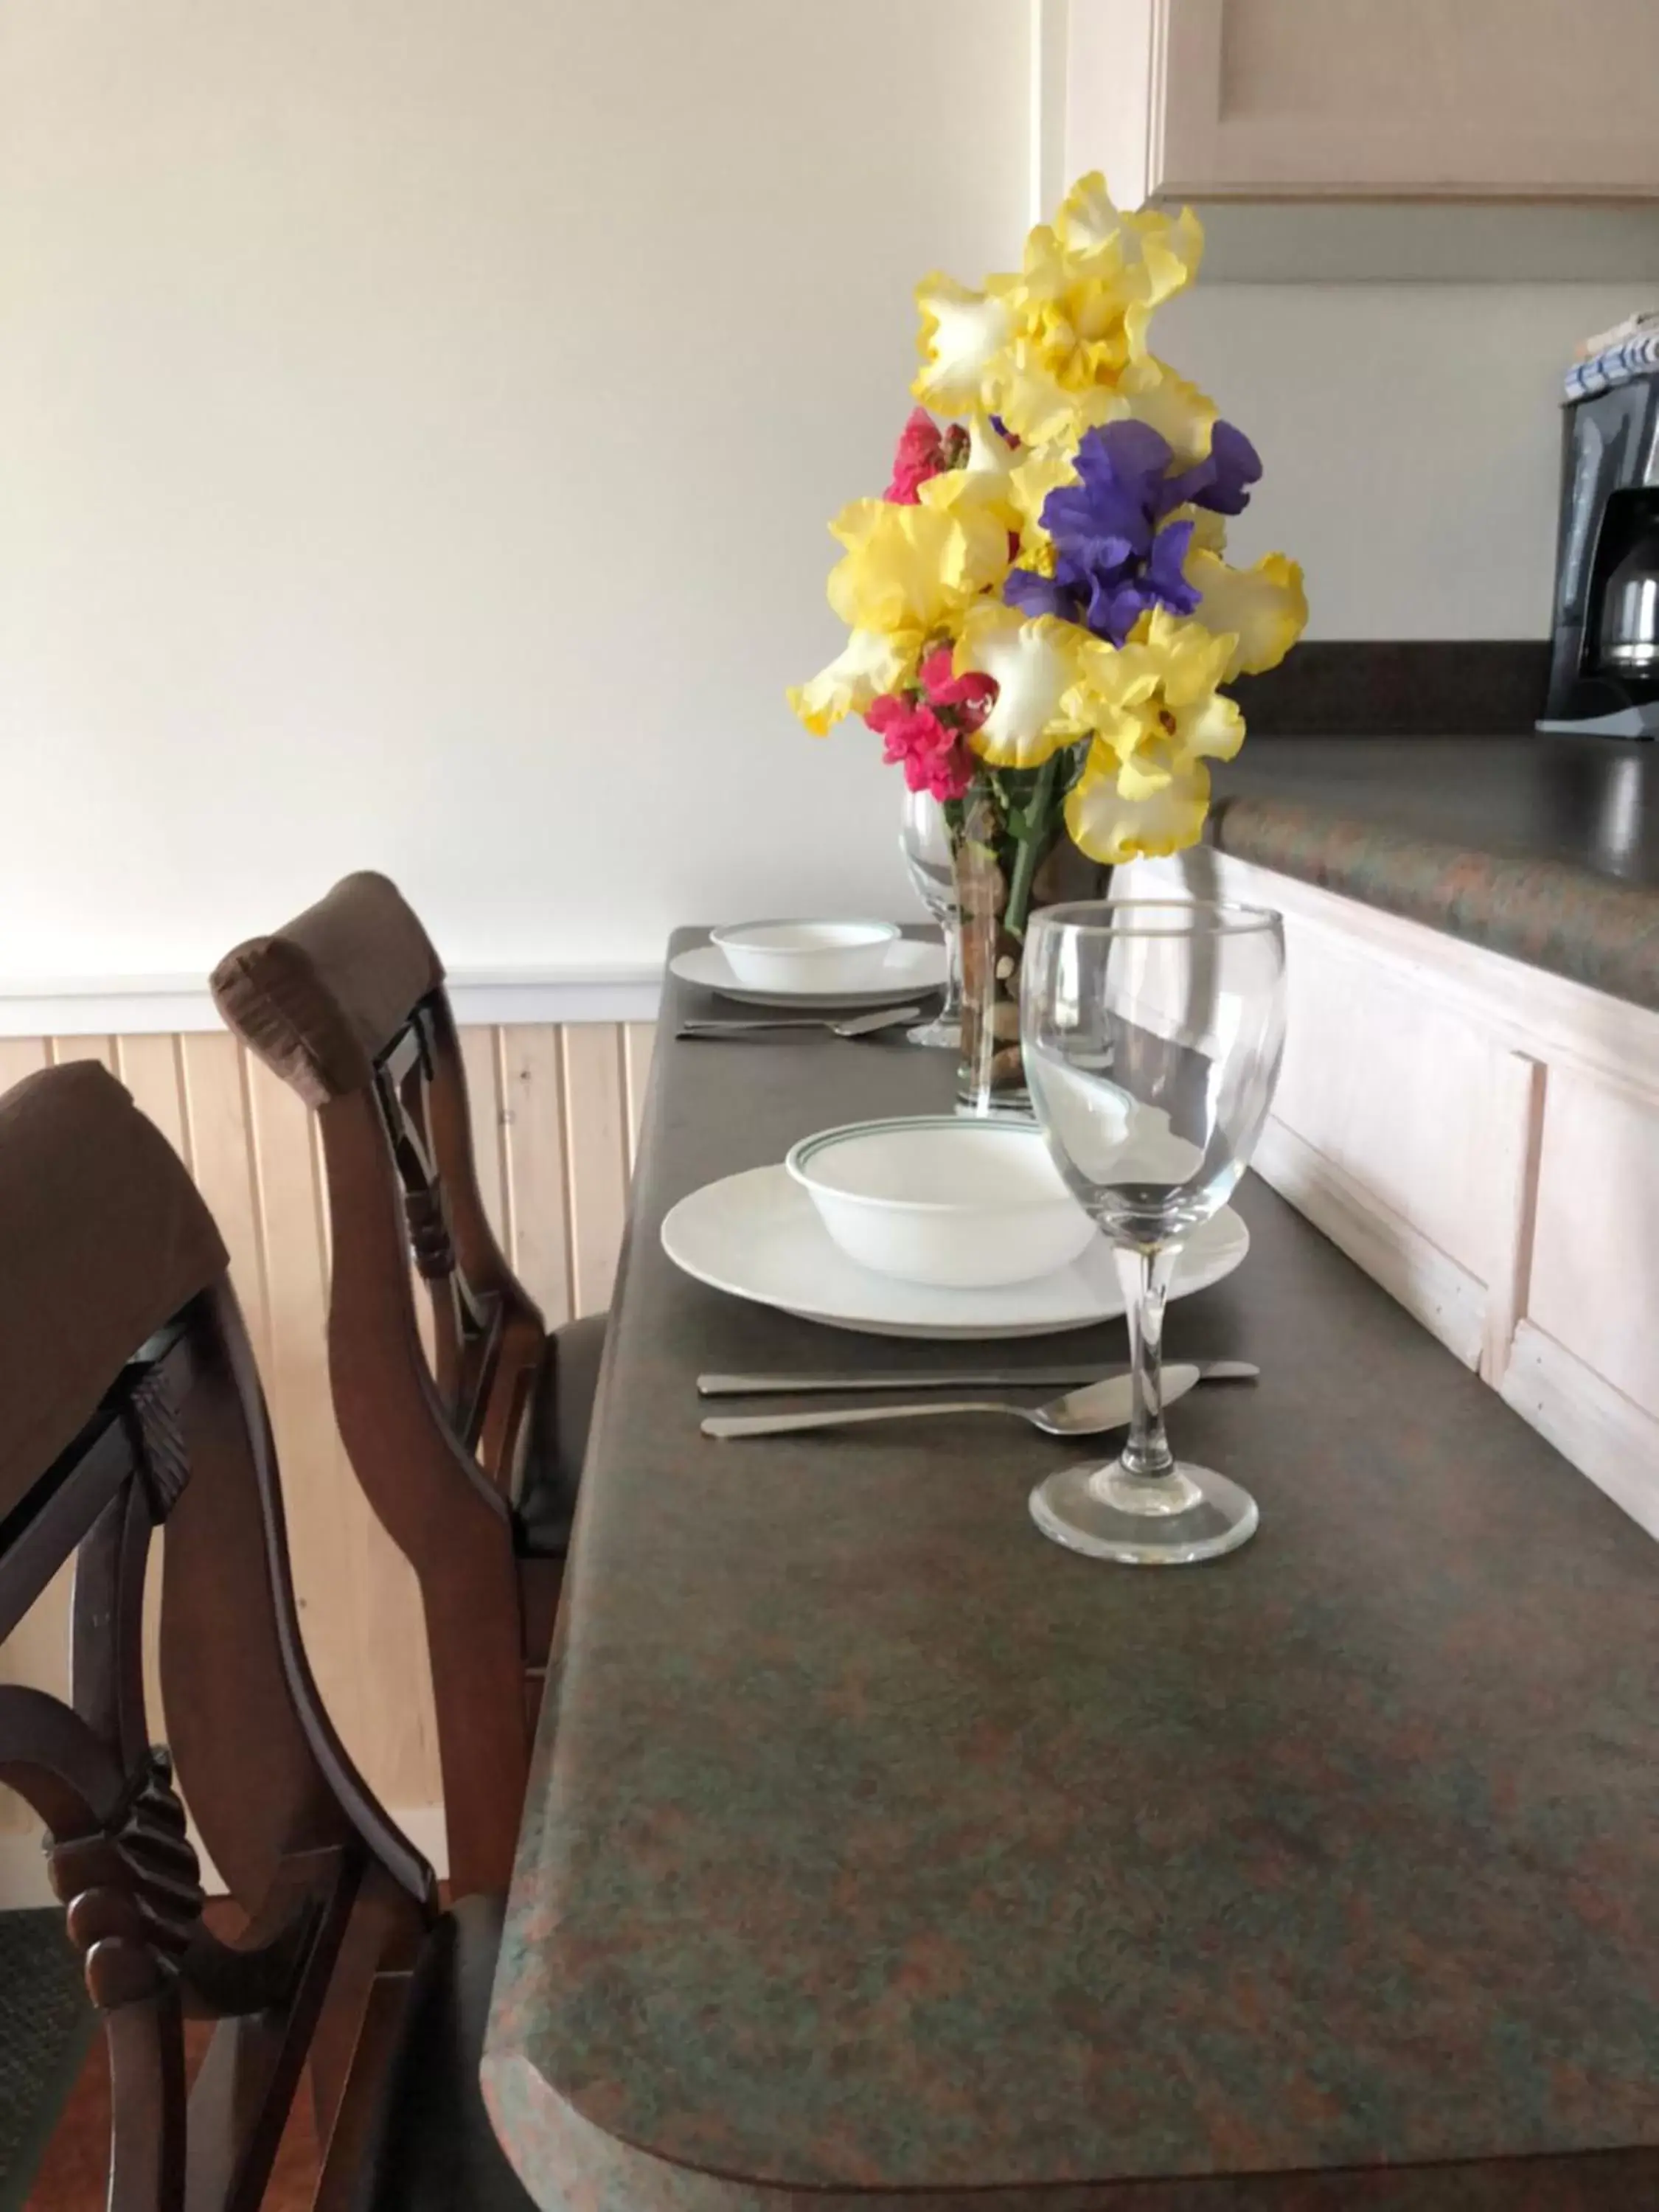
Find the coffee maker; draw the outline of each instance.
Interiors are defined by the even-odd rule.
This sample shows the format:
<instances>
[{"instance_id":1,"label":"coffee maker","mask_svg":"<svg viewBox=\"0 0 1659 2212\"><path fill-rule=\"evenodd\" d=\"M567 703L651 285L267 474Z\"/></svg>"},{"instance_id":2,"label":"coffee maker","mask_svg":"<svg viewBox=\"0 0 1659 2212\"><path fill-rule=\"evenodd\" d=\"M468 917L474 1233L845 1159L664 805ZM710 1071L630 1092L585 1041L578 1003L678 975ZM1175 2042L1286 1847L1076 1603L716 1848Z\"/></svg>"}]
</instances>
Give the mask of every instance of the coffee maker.
<instances>
[{"instance_id":1,"label":"coffee maker","mask_svg":"<svg viewBox=\"0 0 1659 2212\"><path fill-rule=\"evenodd\" d=\"M1536 726L1541 730L1649 740L1659 736L1659 372L1572 402L1565 410L1564 465L1554 599L1553 644L1546 716Z\"/></svg>"}]
</instances>

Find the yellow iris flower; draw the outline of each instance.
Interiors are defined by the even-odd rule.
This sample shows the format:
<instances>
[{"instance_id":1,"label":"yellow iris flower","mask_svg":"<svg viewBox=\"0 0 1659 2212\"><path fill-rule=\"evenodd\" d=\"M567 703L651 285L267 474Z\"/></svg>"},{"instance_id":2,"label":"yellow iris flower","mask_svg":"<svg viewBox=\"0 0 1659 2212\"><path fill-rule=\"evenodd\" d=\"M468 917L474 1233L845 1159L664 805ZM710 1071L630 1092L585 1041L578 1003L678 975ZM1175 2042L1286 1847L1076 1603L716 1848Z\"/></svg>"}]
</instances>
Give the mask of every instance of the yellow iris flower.
<instances>
[{"instance_id":1,"label":"yellow iris flower","mask_svg":"<svg viewBox=\"0 0 1659 2212\"><path fill-rule=\"evenodd\" d=\"M1088 727L1067 710L1067 698L1082 693L1084 652L1090 635L1077 626L1051 616L1025 618L1015 609L989 599L975 603L963 617L954 659L955 673L979 672L992 678L999 686L996 700L982 725L968 739L974 752L996 767L1036 768Z\"/></svg>"},{"instance_id":2,"label":"yellow iris flower","mask_svg":"<svg viewBox=\"0 0 1659 2212\"><path fill-rule=\"evenodd\" d=\"M1068 442L1029 448L1021 453L1009 479L1019 537L1021 565L1052 574L1053 548L1041 521L1043 506L1051 492L1076 480L1074 443Z\"/></svg>"},{"instance_id":3,"label":"yellow iris flower","mask_svg":"<svg viewBox=\"0 0 1659 2212\"><path fill-rule=\"evenodd\" d=\"M1012 280L993 278L985 292L975 292L937 271L917 286L915 296L921 319L919 345L924 364L912 385L913 394L922 404L950 416L997 411L1004 369L1003 356L1012 327L1006 290Z\"/></svg>"},{"instance_id":4,"label":"yellow iris flower","mask_svg":"<svg viewBox=\"0 0 1659 2212\"><path fill-rule=\"evenodd\" d=\"M1207 759L1233 757L1243 741L1244 722L1237 706L1216 690L1237 645L1232 634L1214 635L1199 623L1157 609L1141 621L1122 650L1097 644L1085 653L1083 684L1066 704L1088 717L1095 732L1080 778L1066 797L1066 817L1069 835L1088 856L1108 865L1171 854L1198 842L1209 805Z\"/></svg>"},{"instance_id":5,"label":"yellow iris flower","mask_svg":"<svg viewBox=\"0 0 1659 2212\"><path fill-rule=\"evenodd\" d=\"M1103 749L1115 763L1121 793L1129 799L1152 798L1202 758L1232 758L1243 744L1245 723L1238 707L1217 690L1238 641L1231 633L1216 635L1197 621L1176 617L1160 607L1141 619L1127 644L1119 650L1091 637L1081 650L1079 685L1066 702L1066 712L1096 734L1092 753Z\"/></svg>"},{"instance_id":6,"label":"yellow iris flower","mask_svg":"<svg viewBox=\"0 0 1659 2212\"><path fill-rule=\"evenodd\" d=\"M1050 495L1075 480L1077 447L1088 431L1127 419L1146 422L1169 442L1174 470L1188 470L1208 456L1218 414L1215 404L1149 350L1149 324L1157 307L1191 283L1202 259L1203 233L1193 212L1120 211L1097 172L1073 186L1053 222L1030 232L1018 274L992 276L979 291L934 273L918 288L921 365L912 391L925 406L969 426L966 462L921 483L915 504L864 499L846 507L830 527L844 550L829 580L829 600L851 632L842 653L789 698L794 711L814 732L914 680L923 653L952 639L957 672L979 672L995 681L996 699L968 743L992 767L1033 769L1083 738L1089 740L1085 768L1066 800L1066 825L1083 851L1106 863L1181 849L1199 837L1210 798L1208 761L1232 757L1244 738L1243 717L1219 686L1277 665L1303 630L1308 613L1300 568L1276 552L1243 569L1224 561L1224 519L1192 506L1178 511L1191 530L1185 573L1200 597L1191 618L1154 608L1121 649L1057 616L1029 617L1000 596L1011 564L1052 575L1057 556L1041 519Z\"/></svg>"},{"instance_id":7,"label":"yellow iris flower","mask_svg":"<svg viewBox=\"0 0 1659 2212\"><path fill-rule=\"evenodd\" d=\"M830 524L831 532L848 550L832 570L826 587L830 605L850 628L888 635L944 629L969 600L1000 583L1008 567L1007 530L994 513L969 501L953 507L926 501L912 506L866 498L852 503Z\"/></svg>"},{"instance_id":8,"label":"yellow iris flower","mask_svg":"<svg viewBox=\"0 0 1659 2212\"><path fill-rule=\"evenodd\" d=\"M1053 227L1039 225L1028 236L1021 276L1000 298L1010 316L1007 371L998 410L1014 433L1032 442L1046 442L1074 428L1071 416L1080 397L1121 390L1132 392L1158 384L1162 368L1147 355L1146 333L1153 310L1191 282L1202 258L1202 230L1190 208L1172 217L1158 211L1124 215L1114 207L1097 172L1081 180L1067 197Z\"/></svg>"},{"instance_id":9,"label":"yellow iris flower","mask_svg":"<svg viewBox=\"0 0 1659 2212\"><path fill-rule=\"evenodd\" d=\"M1234 568L1212 551L1195 546L1188 556L1185 574L1201 595L1195 618L1215 633L1231 633L1236 641L1221 680L1265 672L1281 662L1306 627L1308 608L1301 566L1281 553L1269 553L1248 569Z\"/></svg>"},{"instance_id":10,"label":"yellow iris flower","mask_svg":"<svg viewBox=\"0 0 1659 2212\"><path fill-rule=\"evenodd\" d=\"M863 714L878 696L896 689L914 678L925 638L920 628L885 634L854 628L842 652L805 684L789 688L787 696L793 710L811 733L822 736L848 714Z\"/></svg>"},{"instance_id":11,"label":"yellow iris flower","mask_svg":"<svg viewBox=\"0 0 1659 2212\"><path fill-rule=\"evenodd\" d=\"M994 276L977 292L937 271L917 287L921 364L912 389L921 403L948 415L997 414L1027 444L1043 444L1076 430L1073 412L1082 395L1156 386L1164 372L1147 356L1146 332L1154 309L1191 282L1202 259L1202 229L1193 211L1123 213L1114 207L1099 172L1074 185L1052 225L1037 225L1028 235L1018 274Z\"/></svg>"},{"instance_id":12,"label":"yellow iris flower","mask_svg":"<svg viewBox=\"0 0 1659 2212\"><path fill-rule=\"evenodd\" d=\"M847 551L831 571L827 588L830 603L851 631L843 651L808 683L788 690L789 705L810 732L822 735L846 714L864 713L876 697L912 679L928 636L952 631L964 606L1000 586L1009 565L1009 536L1018 520L1007 491L1008 470L997 468L988 447L981 465L946 472L922 485L920 503L908 506L872 498L851 503L830 526Z\"/></svg>"},{"instance_id":13,"label":"yellow iris flower","mask_svg":"<svg viewBox=\"0 0 1659 2212\"><path fill-rule=\"evenodd\" d=\"M1021 531L1023 514L1014 482L1018 455L981 416L975 416L969 423L967 458L961 467L944 471L921 484L920 502L957 517L966 524L969 515L990 517L1003 529L1005 552L1007 535Z\"/></svg>"},{"instance_id":14,"label":"yellow iris flower","mask_svg":"<svg viewBox=\"0 0 1659 2212\"><path fill-rule=\"evenodd\" d=\"M1174 769L1158 787L1141 798L1127 795L1115 757L1103 747L1092 746L1082 776L1066 798L1065 817L1070 837L1090 859L1115 866L1143 857L1162 857L1194 845L1200 837L1211 794L1209 774L1200 761Z\"/></svg>"},{"instance_id":15,"label":"yellow iris flower","mask_svg":"<svg viewBox=\"0 0 1659 2212\"><path fill-rule=\"evenodd\" d=\"M1154 356L1148 354L1115 387L1103 387L1074 395L1068 434L1074 442L1089 429L1127 418L1145 422L1165 438L1172 451L1172 465L1184 470L1207 456L1218 410L1214 401Z\"/></svg>"}]
</instances>

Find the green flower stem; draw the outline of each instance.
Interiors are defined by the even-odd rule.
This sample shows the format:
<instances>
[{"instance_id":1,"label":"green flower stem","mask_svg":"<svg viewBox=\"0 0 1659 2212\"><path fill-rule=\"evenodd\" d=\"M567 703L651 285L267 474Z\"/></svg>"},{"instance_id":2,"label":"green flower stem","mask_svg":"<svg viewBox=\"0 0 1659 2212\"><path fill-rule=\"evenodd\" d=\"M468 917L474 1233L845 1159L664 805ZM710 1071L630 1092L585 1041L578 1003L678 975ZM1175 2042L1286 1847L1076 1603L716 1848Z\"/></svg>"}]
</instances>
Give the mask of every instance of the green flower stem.
<instances>
[{"instance_id":1,"label":"green flower stem","mask_svg":"<svg viewBox=\"0 0 1659 2212\"><path fill-rule=\"evenodd\" d=\"M1012 935L1023 939L1036 869L1048 841L1052 825L1049 819L1059 762L1058 755L1054 755L1038 769L1029 799L1022 811L1024 826L1013 869L1004 924Z\"/></svg>"}]
</instances>

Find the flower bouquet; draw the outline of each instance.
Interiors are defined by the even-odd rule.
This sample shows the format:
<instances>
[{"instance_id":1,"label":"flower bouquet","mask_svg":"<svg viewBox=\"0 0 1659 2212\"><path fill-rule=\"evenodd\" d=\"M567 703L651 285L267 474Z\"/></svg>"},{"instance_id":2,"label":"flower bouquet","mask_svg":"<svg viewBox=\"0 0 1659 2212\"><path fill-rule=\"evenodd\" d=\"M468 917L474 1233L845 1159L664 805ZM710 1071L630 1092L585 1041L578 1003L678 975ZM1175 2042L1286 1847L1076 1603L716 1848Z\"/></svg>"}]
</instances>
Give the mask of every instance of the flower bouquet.
<instances>
[{"instance_id":1,"label":"flower bouquet","mask_svg":"<svg viewBox=\"0 0 1659 2212\"><path fill-rule=\"evenodd\" d=\"M1097 173L1073 187L1053 222L1030 232L1018 274L993 276L978 292L935 273L919 285L921 368L885 495L852 502L830 525L844 551L829 576L828 599L851 633L841 654L789 699L815 735L856 714L882 738L884 757L944 805L952 836L963 937L964 1099L982 1109L1019 1088L1018 963L1031 906L1066 894L1066 868L1171 853L1197 842L1209 805L1208 760L1231 758L1244 738L1243 716L1222 686L1281 661L1307 619L1300 568L1276 552L1243 569L1224 559L1226 520L1242 512L1262 470L1251 442L1148 348L1152 313L1197 275L1203 235L1194 213L1120 212Z\"/></svg>"}]
</instances>

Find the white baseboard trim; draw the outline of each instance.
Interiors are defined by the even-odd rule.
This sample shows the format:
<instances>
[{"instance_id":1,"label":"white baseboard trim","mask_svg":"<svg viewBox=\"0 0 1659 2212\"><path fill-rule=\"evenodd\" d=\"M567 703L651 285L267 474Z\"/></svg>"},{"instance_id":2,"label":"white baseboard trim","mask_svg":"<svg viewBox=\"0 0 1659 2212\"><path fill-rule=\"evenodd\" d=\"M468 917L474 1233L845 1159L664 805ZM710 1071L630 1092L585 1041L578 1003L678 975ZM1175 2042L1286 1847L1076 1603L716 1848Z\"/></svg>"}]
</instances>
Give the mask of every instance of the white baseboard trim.
<instances>
[{"instance_id":1,"label":"white baseboard trim","mask_svg":"<svg viewBox=\"0 0 1659 2212\"><path fill-rule=\"evenodd\" d=\"M0 1037L97 1036L215 1032L224 1027L203 977L78 978L35 983L0 981ZM623 967L562 970L462 972L447 977L447 988L457 1021L462 1026L654 1021L658 1014L663 975L659 966L636 964Z\"/></svg>"},{"instance_id":2,"label":"white baseboard trim","mask_svg":"<svg viewBox=\"0 0 1659 2212\"><path fill-rule=\"evenodd\" d=\"M1276 1118L1270 1118L1258 1140L1252 1163L1256 1171L1465 1364L1478 1369L1484 1339L1487 1297L1485 1285L1337 1164Z\"/></svg>"},{"instance_id":3,"label":"white baseboard trim","mask_svg":"<svg viewBox=\"0 0 1659 2212\"><path fill-rule=\"evenodd\" d=\"M1606 1379L1528 1320L1519 1322L1498 1391L1506 1402L1586 1474L1649 1534L1659 1539L1659 1419L1619 1391Z\"/></svg>"},{"instance_id":4,"label":"white baseboard trim","mask_svg":"<svg viewBox=\"0 0 1659 2212\"><path fill-rule=\"evenodd\" d=\"M40 1832L0 1832L0 1911L52 1905L56 1901L47 1875L46 1862ZM441 1805L392 1809L389 1816L427 1861L441 1881L447 1876L448 1867L447 1837ZM202 1859L204 1887L209 1895L224 1894L224 1887L192 1826L191 1838Z\"/></svg>"}]
</instances>

